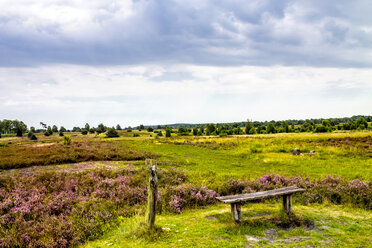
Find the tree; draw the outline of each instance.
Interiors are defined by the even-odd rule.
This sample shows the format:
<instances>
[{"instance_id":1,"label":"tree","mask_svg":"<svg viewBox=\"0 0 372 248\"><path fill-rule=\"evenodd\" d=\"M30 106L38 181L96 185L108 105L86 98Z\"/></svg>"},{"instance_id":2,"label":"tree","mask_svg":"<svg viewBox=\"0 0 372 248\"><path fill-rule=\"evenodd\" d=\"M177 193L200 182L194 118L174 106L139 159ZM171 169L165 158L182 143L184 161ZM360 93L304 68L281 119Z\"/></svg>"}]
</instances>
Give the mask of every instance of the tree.
<instances>
[{"instance_id":1,"label":"tree","mask_svg":"<svg viewBox=\"0 0 372 248\"><path fill-rule=\"evenodd\" d=\"M86 129L88 133L90 130L90 126L87 122L85 125L85 131Z\"/></svg>"},{"instance_id":2,"label":"tree","mask_svg":"<svg viewBox=\"0 0 372 248\"><path fill-rule=\"evenodd\" d=\"M101 122L101 124L99 124L96 130L96 131L98 134L106 132L107 128L108 127L104 126Z\"/></svg>"},{"instance_id":3,"label":"tree","mask_svg":"<svg viewBox=\"0 0 372 248\"><path fill-rule=\"evenodd\" d=\"M81 132L81 128L79 127L73 127L72 132Z\"/></svg>"},{"instance_id":4,"label":"tree","mask_svg":"<svg viewBox=\"0 0 372 248\"><path fill-rule=\"evenodd\" d=\"M171 129L168 127L167 126L165 132L166 130L166 137L171 137Z\"/></svg>"},{"instance_id":5,"label":"tree","mask_svg":"<svg viewBox=\"0 0 372 248\"><path fill-rule=\"evenodd\" d=\"M364 129L368 127L368 123L363 117L359 117L356 122L356 126L361 129Z\"/></svg>"},{"instance_id":6,"label":"tree","mask_svg":"<svg viewBox=\"0 0 372 248\"><path fill-rule=\"evenodd\" d=\"M144 126L142 123L138 128L139 132L140 131L146 128Z\"/></svg>"},{"instance_id":7,"label":"tree","mask_svg":"<svg viewBox=\"0 0 372 248\"><path fill-rule=\"evenodd\" d=\"M87 135L88 134L88 130L86 130L85 128L81 130L81 134L83 135Z\"/></svg>"},{"instance_id":8,"label":"tree","mask_svg":"<svg viewBox=\"0 0 372 248\"><path fill-rule=\"evenodd\" d=\"M21 121L15 120L11 123L13 124L13 129L16 134L17 137L21 137L23 136L23 132L26 132L27 130L27 126Z\"/></svg>"},{"instance_id":9,"label":"tree","mask_svg":"<svg viewBox=\"0 0 372 248\"><path fill-rule=\"evenodd\" d=\"M246 134L250 134L250 131L253 126L249 120L247 123L246 121L245 132Z\"/></svg>"},{"instance_id":10,"label":"tree","mask_svg":"<svg viewBox=\"0 0 372 248\"><path fill-rule=\"evenodd\" d=\"M207 124L206 127L206 135L208 136L212 134L216 129L215 125L213 124Z\"/></svg>"},{"instance_id":11,"label":"tree","mask_svg":"<svg viewBox=\"0 0 372 248\"><path fill-rule=\"evenodd\" d=\"M58 132L58 127L55 125L53 125L52 130L54 132Z\"/></svg>"},{"instance_id":12,"label":"tree","mask_svg":"<svg viewBox=\"0 0 372 248\"><path fill-rule=\"evenodd\" d=\"M42 122L40 122L40 125L44 128L42 129L47 129L47 124L46 124Z\"/></svg>"},{"instance_id":13,"label":"tree","mask_svg":"<svg viewBox=\"0 0 372 248\"><path fill-rule=\"evenodd\" d=\"M200 129L201 134L204 134L204 125L202 125L201 124Z\"/></svg>"},{"instance_id":14,"label":"tree","mask_svg":"<svg viewBox=\"0 0 372 248\"><path fill-rule=\"evenodd\" d=\"M119 135L117 131L113 128L109 128L108 130L107 128L106 138L120 137L119 136Z\"/></svg>"},{"instance_id":15,"label":"tree","mask_svg":"<svg viewBox=\"0 0 372 248\"><path fill-rule=\"evenodd\" d=\"M285 121L282 122L282 127L284 132L289 133L289 126L287 122Z\"/></svg>"},{"instance_id":16,"label":"tree","mask_svg":"<svg viewBox=\"0 0 372 248\"><path fill-rule=\"evenodd\" d=\"M182 126L179 126L178 129L178 135L184 135L182 136L188 135L188 131L186 127Z\"/></svg>"},{"instance_id":17,"label":"tree","mask_svg":"<svg viewBox=\"0 0 372 248\"><path fill-rule=\"evenodd\" d=\"M116 126L116 130L122 130L121 126L118 124Z\"/></svg>"},{"instance_id":18,"label":"tree","mask_svg":"<svg viewBox=\"0 0 372 248\"><path fill-rule=\"evenodd\" d=\"M30 132L31 132L35 133L36 131L35 127L31 126L30 128Z\"/></svg>"},{"instance_id":19,"label":"tree","mask_svg":"<svg viewBox=\"0 0 372 248\"><path fill-rule=\"evenodd\" d=\"M271 121L267 126L266 130L268 134L269 133L276 133L276 129L273 123Z\"/></svg>"},{"instance_id":20,"label":"tree","mask_svg":"<svg viewBox=\"0 0 372 248\"><path fill-rule=\"evenodd\" d=\"M196 136L198 135L198 129L197 128L193 128L192 132L193 130L193 135Z\"/></svg>"},{"instance_id":21,"label":"tree","mask_svg":"<svg viewBox=\"0 0 372 248\"><path fill-rule=\"evenodd\" d=\"M66 132L66 130L62 125L60 128L60 132Z\"/></svg>"},{"instance_id":22,"label":"tree","mask_svg":"<svg viewBox=\"0 0 372 248\"><path fill-rule=\"evenodd\" d=\"M37 138L33 132L29 132L28 135L27 135L30 140L37 140Z\"/></svg>"},{"instance_id":23,"label":"tree","mask_svg":"<svg viewBox=\"0 0 372 248\"><path fill-rule=\"evenodd\" d=\"M151 127L148 127L147 130L149 132L153 132L155 130Z\"/></svg>"}]
</instances>

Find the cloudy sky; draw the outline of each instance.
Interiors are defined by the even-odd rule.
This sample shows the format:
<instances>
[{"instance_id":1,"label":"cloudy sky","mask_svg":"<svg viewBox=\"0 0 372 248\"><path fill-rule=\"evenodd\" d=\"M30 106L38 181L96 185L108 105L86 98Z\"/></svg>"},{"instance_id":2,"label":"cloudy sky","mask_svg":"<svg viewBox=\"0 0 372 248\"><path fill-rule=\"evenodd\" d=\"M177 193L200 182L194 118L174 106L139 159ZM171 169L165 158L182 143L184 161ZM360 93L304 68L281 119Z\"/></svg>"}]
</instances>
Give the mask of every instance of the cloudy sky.
<instances>
[{"instance_id":1,"label":"cloudy sky","mask_svg":"<svg viewBox=\"0 0 372 248\"><path fill-rule=\"evenodd\" d=\"M224 1L192 0L188 1L174 0L167 1L139 0L0 0L0 119L18 119L37 127L40 121L50 124L63 125L68 128L89 123L95 126L102 122L110 126L118 124L124 126L145 124L195 123L243 121L247 119L260 120L272 120L351 116L357 114L372 115L372 5L370 0L287 0L278 1L274 0L232 0Z\"/></svg>"}]
</instances>

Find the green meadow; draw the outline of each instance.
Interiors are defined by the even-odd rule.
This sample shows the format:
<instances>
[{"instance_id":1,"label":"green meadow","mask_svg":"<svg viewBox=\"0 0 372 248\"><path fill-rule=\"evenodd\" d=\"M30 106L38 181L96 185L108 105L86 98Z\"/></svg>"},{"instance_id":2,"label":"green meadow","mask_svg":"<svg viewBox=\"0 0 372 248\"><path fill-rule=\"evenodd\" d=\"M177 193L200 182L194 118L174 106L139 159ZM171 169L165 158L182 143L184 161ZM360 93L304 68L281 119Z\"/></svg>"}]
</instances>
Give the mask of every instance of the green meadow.
<instances>
[{"instance_id":1,"label":"green meadow","mask_svg":"<svg viewBox=\"0 0 372 248\"><path fill-rule=\"evenodd\" d=\"M133 133L120 130L118 138L106 138L102 135L71 133L73 143L69 146L62 145L62 138L55 134L47 137L38 134L38 141L12 137L0 139L0 165L3 169L1 177L20 177L41 171L47 175L63 172L66 176L78 174L83 169L101 171L114 175L116 170L125 169L134 175L143 170L145 158L151 158L164 173L168 173L167 179L158 185L165 192L172 177L182 177L183 183L200 187L204 186L218 193L224 192L223 187L230 187L231 180L238 182L251 182L269 174L279 175L286 178L301 177L310 181L319 182L329 176L347 182L364 182L370 193L372 177L372 135L371 131L325 133L321 134L307 133L276 134L216 137L183 136L155 137L154 133L134 130L140 137L133 137ZM245 204L242 208L242 224L237 224L232 221L229 205L219 203L186 205L178 214L170 211L165 204L162 211L157 214L156 229L150 232L143 230L145 205L143 201L130 207L130 214L117 214L112 224L102 223L105 227L92 236L84 234L78 243L83 247L284 247L369 247L372 242L372 214L369 202L371 196L364 193L354 192L358 196L366 197L363 204L357 206L350 200L336 202L329 196L318 202L305 202L298 194L294 196L293 216L289 218L281 211L281 202L279 198ZM300 148L301 155L292 155L293 148ZM138 176L136 183L144 186L145 180ZM0 229L3 238L7 231ZM112 211L119 211L116 204ZM43 156L33 156L37 152Z\"/></svg>"}]
</instances>

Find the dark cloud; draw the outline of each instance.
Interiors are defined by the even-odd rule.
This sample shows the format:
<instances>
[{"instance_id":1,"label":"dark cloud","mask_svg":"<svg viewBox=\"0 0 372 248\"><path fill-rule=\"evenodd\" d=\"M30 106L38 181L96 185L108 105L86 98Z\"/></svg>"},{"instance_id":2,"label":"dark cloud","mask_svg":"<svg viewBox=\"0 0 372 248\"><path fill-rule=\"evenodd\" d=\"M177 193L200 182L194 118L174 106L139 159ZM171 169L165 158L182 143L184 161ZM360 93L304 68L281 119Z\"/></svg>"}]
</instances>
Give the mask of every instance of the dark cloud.
<instances>
[{"instance_id":1,"label":"dark cloud","mask_svg":"<svg viewBox=\"0 0 372 248\"><path fill-rule=\"evenodd\" d=\"M4 1L0 15L0 66L31 66L57 63L95 65L115 65L156 63L186 63L231 66L229 65L281 65L292 66L301 65L321 67L371 67L372 29L372 6L369 1L320 1L301 0L271 1L245 1L241 0L219 1L155 1L145 0L135 1L130 5L121 5L116 1L100 1L81 6L69 1L55 1L51 3L41 1L33 5L26 1L13 2ZM61 16L53 18L53 14ZM126 17L128 11L132 12Z\"/></svg>"}]
</instances>

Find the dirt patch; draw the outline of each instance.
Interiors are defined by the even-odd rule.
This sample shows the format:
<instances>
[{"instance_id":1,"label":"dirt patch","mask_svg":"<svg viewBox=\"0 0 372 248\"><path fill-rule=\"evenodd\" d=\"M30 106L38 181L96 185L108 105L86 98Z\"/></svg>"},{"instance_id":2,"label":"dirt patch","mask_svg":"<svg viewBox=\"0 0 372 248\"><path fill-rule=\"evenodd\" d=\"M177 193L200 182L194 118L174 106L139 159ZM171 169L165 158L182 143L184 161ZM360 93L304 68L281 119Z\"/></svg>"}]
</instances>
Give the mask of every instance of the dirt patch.
<instances>
[{"instance_id":1,"label":"dirt patch","mask_svg":"<svg viewBox=\"0 0 372 248\"><path fill-rule=\"evenodd\" d=\"M311 230L315 228L315 225L313 221L307 220L303 220L296 217L291 217L288 219L283 220L283 219L279 217L276 217L270 220L273 224L275 224L278 228L285 229L290 229L297 228L301 227L307 230Z\"/></svg>"},{"instance_id":2,"label":"dirt patch","mask_svg":"<svg viewBox=\"0 0 372 248\"><path fill-rule=\"evenodd\" d=\"M33 144L28 147L48 147L56 145L56 143L42 143L40 144Z\"/></svg>"},{"instance_id":3,"label":"dirt patch","mask_svg":"<svg viewBox=\"0 0 372 248\"><path fill-rule=\"evenodd\" d=\"M208 215L210 216L206 216L205 219L210 220L218 220L217 216L213 215Z\"/></svg>"}]
</instances>

